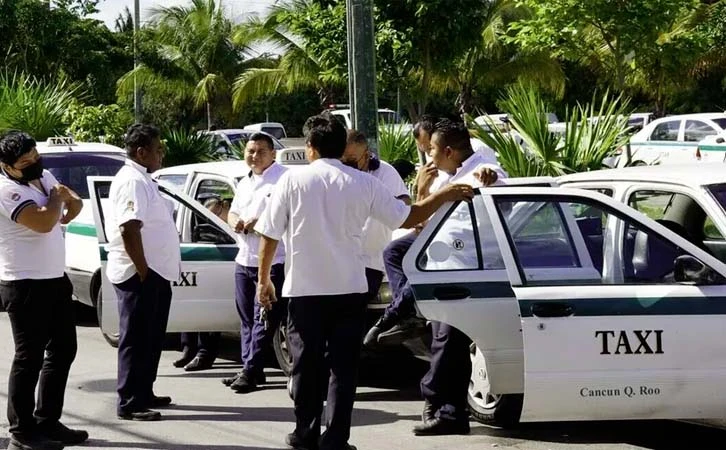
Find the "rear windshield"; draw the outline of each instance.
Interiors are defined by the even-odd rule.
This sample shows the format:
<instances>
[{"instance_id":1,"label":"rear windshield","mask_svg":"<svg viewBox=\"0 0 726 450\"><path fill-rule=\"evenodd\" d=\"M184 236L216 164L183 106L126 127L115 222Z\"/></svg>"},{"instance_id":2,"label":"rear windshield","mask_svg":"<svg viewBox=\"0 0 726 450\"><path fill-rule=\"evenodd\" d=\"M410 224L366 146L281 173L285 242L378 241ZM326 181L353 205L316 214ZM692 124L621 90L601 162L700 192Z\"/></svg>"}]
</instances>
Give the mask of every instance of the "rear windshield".
<instances>
[{"instance_id":1,"label":"rear windshield","mask_svg":"<svg viewBox=\"0 0 726 450\"><path fill-rule=\"evenodd\" d=\"M87 181L87 176L114 176L125 163L125 158L121 155L97 153L85 153L72 153L42 154L43 166L47 169L57 178L60 183L68 186L84 199L88 199L89 195Z\"/></svg>"},{"instance_id":2,"label":"rear windshield","mask_svg":"<svg viewBox=\"0 0 726 450\"><path fill-rule=\"evenodd\" d=\"M713 120L721 129L726 130L726 118L715 118L717 119L713 119Z\"/></svg>"}]
</instances>

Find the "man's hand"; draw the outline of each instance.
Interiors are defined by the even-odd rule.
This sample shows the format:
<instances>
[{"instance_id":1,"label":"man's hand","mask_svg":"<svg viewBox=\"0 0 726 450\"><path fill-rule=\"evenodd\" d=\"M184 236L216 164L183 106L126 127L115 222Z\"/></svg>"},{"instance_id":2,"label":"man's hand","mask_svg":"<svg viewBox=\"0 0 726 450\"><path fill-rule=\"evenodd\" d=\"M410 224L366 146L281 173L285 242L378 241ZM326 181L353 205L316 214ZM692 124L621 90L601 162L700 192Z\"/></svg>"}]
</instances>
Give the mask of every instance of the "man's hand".
<instances>
[{"instance_id":1,"label":"man's hand","mask_svg":"<svg viewBox=\"0 0 726 450\"><path fill-rule=\"evenodd\" d=\"M490 168L481 166L473 174L476 179L484 186L489 186L493 184L498 180L498 176L497 172Z\"/></svg>"},{"instance_id":2,"label":"man's hand","mask_svg":"<svg viewBox=\"0 0 726 450\"><path fill-rule=\"evenodd\" d=\"M253 232L255 226L258 220L258 218L254 218L245 223L243 229L243 233L246 234Z\"/></svg>"},{"instance_id":3,"label":"man's hand","mask_svg":"<svg viewBox=\"0 0 726 450\"><path fill-rule=\"evenodd\" d=\"M272 306L273 303L277 301L275 293L275 288L271 280L261 280L258 284L258 301L262 307L269 310Z\"/></svg>"},{"instance_id":4,"label":"man's hand","mask_svg":"<svg viewBox=\"0 0 726 450\"><path fill-rule=\"evenodd\" d=\"M51 188L51 196L55 191L55 195L62 201L67 203L73 200L80 200L80 197L68 187L64 185L59 183Z\"/></svg>"},{"instance_id":5,"label":"man's hand","mask_svg":"<svg viewBox=\"0 0 726 450\"><path fill-rule=\"evenodd\" d=\"M431 186L433 182L438 175L438 169L434 166L433 162L430 162L425 165L419 169L417 176L417 193L428 193Z\"/></svg>"},{"instance_id":6,"label":"man's hand","mask_svg":"<svg viewBox=\"0 0 726 450\"><path fill-rule=\"evenodd\" d=\"M148 275L149 268L147 267L149 266L146 266L142 268L138 268L137 266L137 272L142 283L143 282L144 282Z\"/></svg>"},{"instance_id":7,"label":"man's hand","mask_svg":"<svg viewBox=\"0 0 726 450\"><path fill-rule=\"evenodd\" d=\"M452 202L464 200L468 201L472 198L474 194L474 190L470 185L462 184L451 184L446 186L437 192L437 195L440 195L447 202L451 201Z\"/></svg>"},{"instance_id":8,"label":"man's hand","mask_svg":"<svg viewBox=\"0 0 726 450\"><path fill-rule=\"evenodd\" d=\"M245 227L245 224L243 220L239 219L235 225L234 228L235 233L242 233Z\"/></svg>"}]
</instances>

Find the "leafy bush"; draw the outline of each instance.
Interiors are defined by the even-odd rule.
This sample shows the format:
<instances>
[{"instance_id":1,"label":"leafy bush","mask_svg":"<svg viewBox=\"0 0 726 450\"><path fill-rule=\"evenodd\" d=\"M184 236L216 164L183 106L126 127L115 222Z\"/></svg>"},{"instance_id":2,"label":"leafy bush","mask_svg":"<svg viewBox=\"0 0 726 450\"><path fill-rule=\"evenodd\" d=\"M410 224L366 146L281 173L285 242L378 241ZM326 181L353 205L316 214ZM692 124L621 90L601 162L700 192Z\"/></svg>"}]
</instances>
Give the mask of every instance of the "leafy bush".
<instances>
[{"instance_id":1,"label":"leafy bush","mask_svg":"<svg viewBox=\"0 0 726 450\"><path fill-rule=\"evenodd\" d=\"M79 88L77 84L70 83L62 79L52 83L48 83L23 73L0 73L0 131L12 129L19 129L32 135L35 139L40 141L45 140L49 137L63 134L65 127L64 115L79 92Z\"/></svg>"},{"instance_id":2,"label":"leafy bush","mask_svg":"<svg viewBox=\"0 0 726 450\"><path fill-rule=\"evenodd\" d=\"M163 165L166 167L203 162L213 161L217 159L212 153L213 143L212 137L189 128L184 128L180 129L165 130L162 137L164 141L166 148Z\"/></svg>"},{"instance_id":3,"label":"leafy bush","mask_svg":"<svg viewBox=\"0 0 726 450\"><path fill-rule=\"evenodd\" d=\"M67 131L76 141L93 142L102 141L116 146L123 147L123 137L127 129L134 121L133 115L128 111L115 104L108 105L86 106L76 102L70 107L65 116L66 122L70 124Z\"/></svg>"},{"instance_id":4,"label":"leafy bush","mask_svg":"<svg viewBox=\"0 0 726 450\"><path fill-rule=\"evenodd\" d=\"M407 160L415 163L418 160L416 143L410 128L407 124L388 124L384 123L379 126L378 147L379 158L388 162L392 162L401 159Z\"/></svg>"}]
</instances>

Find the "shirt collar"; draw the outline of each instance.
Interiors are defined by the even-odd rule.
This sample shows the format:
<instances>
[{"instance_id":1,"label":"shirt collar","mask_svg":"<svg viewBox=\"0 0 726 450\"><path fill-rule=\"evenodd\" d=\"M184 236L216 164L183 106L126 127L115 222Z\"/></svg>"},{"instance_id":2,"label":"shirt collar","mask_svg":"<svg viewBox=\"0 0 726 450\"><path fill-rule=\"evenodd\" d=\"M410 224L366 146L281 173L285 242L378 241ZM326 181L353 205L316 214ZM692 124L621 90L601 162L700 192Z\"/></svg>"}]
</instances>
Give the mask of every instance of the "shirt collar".
<instances>
[{"instance_id":1,"label":"shirt collar","mask_svg":"<svg viewBox=\"0 0 726 450\"><path fill-rule=\"evenodd\" d=\"M311 163L312 164L326 164L338 167L349 167L345 165L344 165L341 160L334 158L320 158Z\"/></svg>"},{"instance_id":2,"label":"shirt collar","mask_svg":"<svg viewBox=\"0 0 726 450\"><path fill-rule=\"evenodd\" d=\"M279 165L276 161L273 161L271 165L266 168L260 175L255 174L252 170L249 171L248 176L248 177L252 179L256 178L260 178L264 179L267 176L274 173Z\"/></svg>"},{"instance_id":3,"label":"shirt collar","mask_svg":"<svg viewBox=\"0 0 726 450\"><path fill-rule=\"evenodd\" d=\"M146 178L151 179L152 179L151 174L149 173L147 168L137 163L128 157L126 160L126 165L131 167L143 174Z\"/></svg>"},{"instance_id":4,"label":"shirt collar","mask_svg":"<svg viewBox=\"0 0 726 450\"><path fill-rule=\"evenodd\" d=\"M9 179L9 180L21 185L28 186L29 184L30 183L20 180L19 180L9 175L5 170L5 169L0 167L0 171L2 175ZM39 179L43 179L43 175L42 173Z\"/></svg>"},{"instance_id":5,"label":"shirt collar","mask_svg":"<svg viewBox=\"0 0 726 450\"><path fill-rule=\"evenodd\" d=\"M474 151L467 159L463 161L461 166L457 169L455 173L452 177L453 178L459 177L464 175L475 170L478 166L477 165L479 158L477 157L478 153Z\"/></svg>"}]
</instances>

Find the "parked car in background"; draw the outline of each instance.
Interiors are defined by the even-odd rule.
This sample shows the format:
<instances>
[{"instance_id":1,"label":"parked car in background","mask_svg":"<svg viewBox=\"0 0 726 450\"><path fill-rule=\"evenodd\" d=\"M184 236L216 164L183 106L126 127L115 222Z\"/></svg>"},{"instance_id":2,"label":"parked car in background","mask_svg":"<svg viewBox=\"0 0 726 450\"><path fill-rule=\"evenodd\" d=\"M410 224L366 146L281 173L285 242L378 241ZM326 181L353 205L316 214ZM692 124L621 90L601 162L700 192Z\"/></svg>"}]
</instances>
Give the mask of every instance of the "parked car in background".
<instances>
[{"instance_id":1,"label":"parked car in background","mask_svg":"<svg viewBox=\"0 0 726 450\"><path fill-rule=\"evenodd\" d=\"M100 262L87 182L88 176L114 176L125 163L125 150L115 146L101 143L89 143L75 142L71 137L53 137L44 142L37 142L37 149L43 160L43 164L61 183L70 187L83 199L84 207L79 215L67 225L63 226L66 250L66 271L74 287L74 298L81 303L92 307L96 304L100 287Z\"/></svg>"},{"instance_id":2,"label":"parked car in background","mask_svg":"<svg viewBox=\"0 0 726 450\"><path fill-rule=\"evenodd\" d=\"M640 131L632 136L630 140L630 165L665 164L679 164L696 161L696 151L699 143L708 137L717 135L726 129L726 113L704 113L669 116L654 120L648 124ZM618 167L624 167L628 162L628 158L622 155L618 162Z\"/></svg>"},{"instance_id":3,"label":"parked car in background","mask_svg":"<svg viewBox=\"0 0 726 450\"><path fill-rule=\"evenodd\" d=\"M244 130L259 132L264 132L270 135L279 140L287 138L287 134L284 127L281 123L273 122L265 122L263 123L252 124L244 126Z\"/></svg>"}]
</instances>

